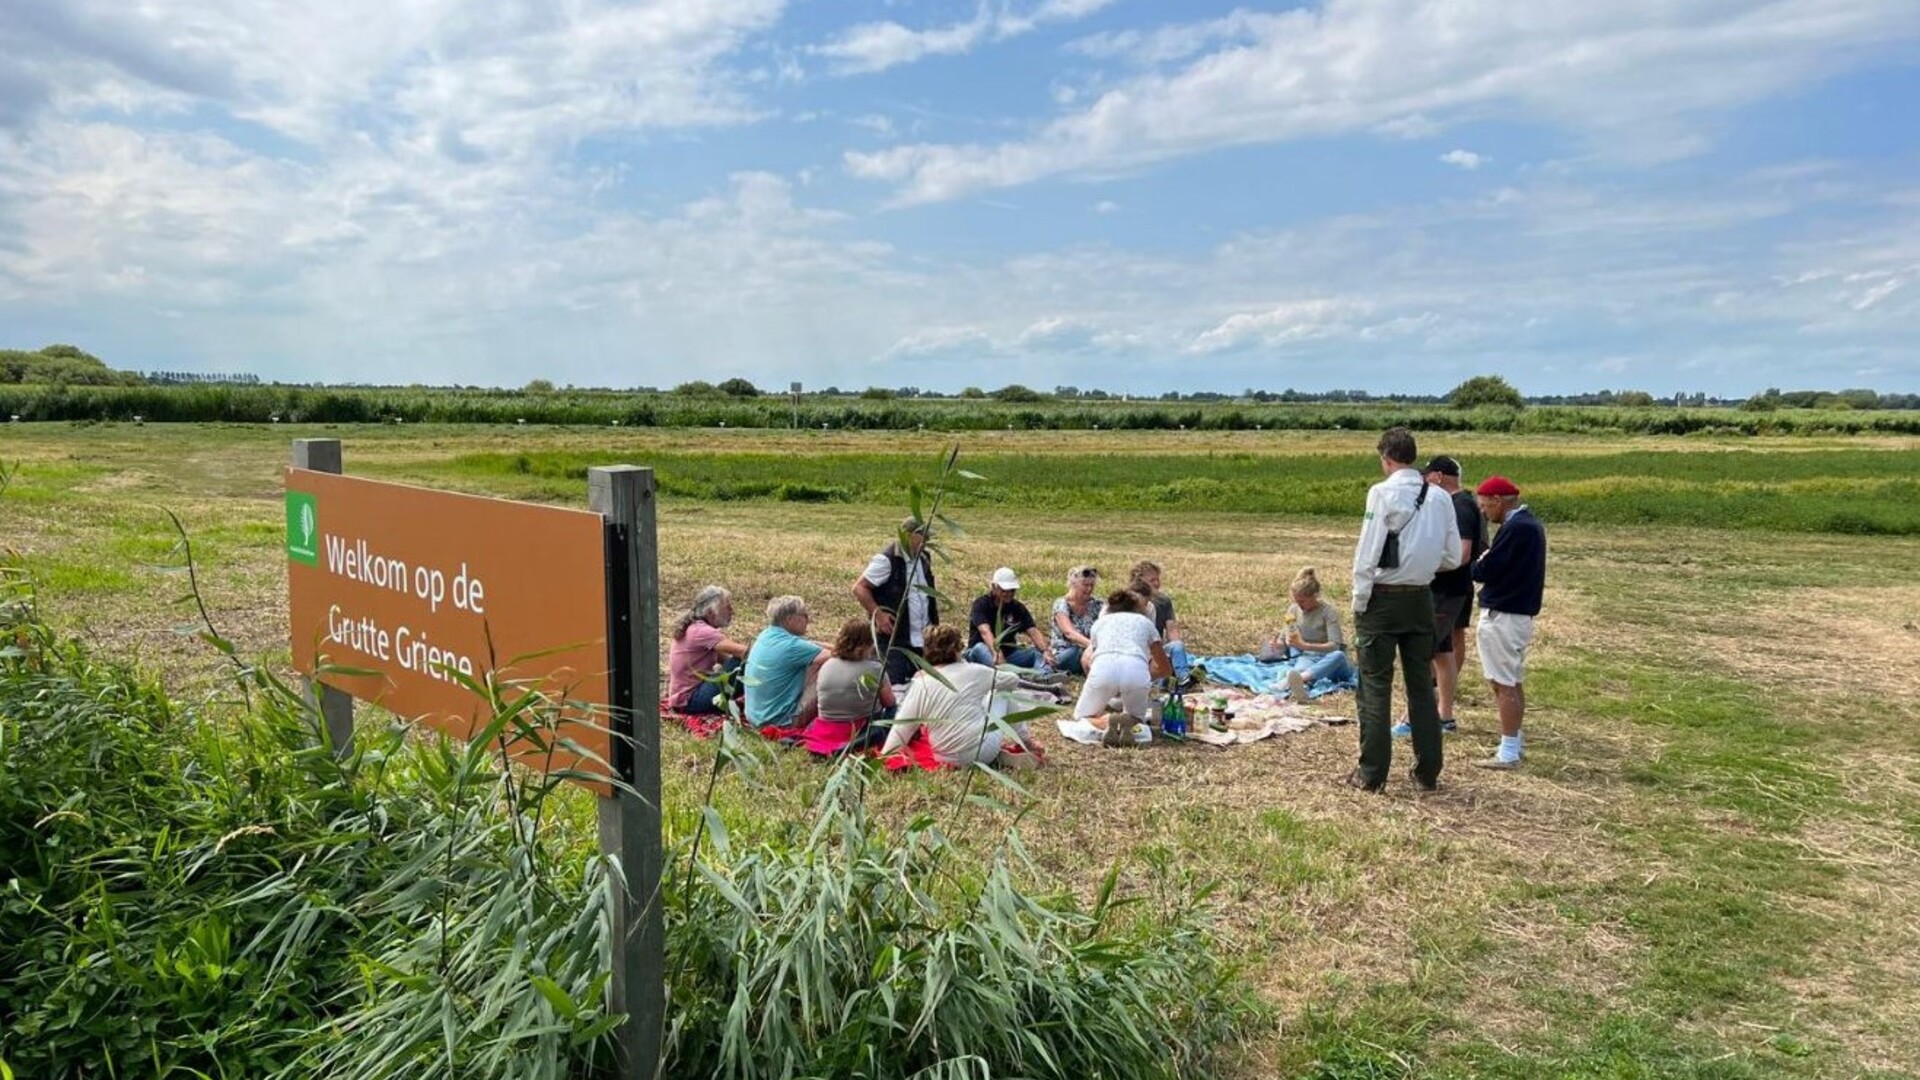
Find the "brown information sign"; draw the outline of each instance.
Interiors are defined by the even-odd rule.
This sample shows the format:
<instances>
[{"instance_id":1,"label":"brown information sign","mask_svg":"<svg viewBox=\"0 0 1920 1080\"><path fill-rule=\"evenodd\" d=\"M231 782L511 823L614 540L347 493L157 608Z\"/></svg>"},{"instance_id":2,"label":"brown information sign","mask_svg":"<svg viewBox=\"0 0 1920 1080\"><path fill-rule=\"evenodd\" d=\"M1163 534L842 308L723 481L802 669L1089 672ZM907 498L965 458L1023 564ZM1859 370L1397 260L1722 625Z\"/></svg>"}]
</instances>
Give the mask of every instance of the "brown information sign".
<instances>
[{"instance_id":1,"label":"brown information sign","mask_svg":"<svg viewBox=\"0 0 1920 1080\"><path fill-rule=\"evenodd\" d=\"M464 739L491 718L483 701L449 674L454 670L481 678L496 663L498 679L537 683L549 694L582 704L567 711L574 720L562 734L609 762L607 564L603 519L598 513L526 504L291 468L286 473L287 542L292 656L296 668L312 677L323 663L378 672L368 676L319 671L319 680L352 696ZM552 760L524 761L536 767L607 770L569 754L557 754Z\"/></svg>"}]
</instances>

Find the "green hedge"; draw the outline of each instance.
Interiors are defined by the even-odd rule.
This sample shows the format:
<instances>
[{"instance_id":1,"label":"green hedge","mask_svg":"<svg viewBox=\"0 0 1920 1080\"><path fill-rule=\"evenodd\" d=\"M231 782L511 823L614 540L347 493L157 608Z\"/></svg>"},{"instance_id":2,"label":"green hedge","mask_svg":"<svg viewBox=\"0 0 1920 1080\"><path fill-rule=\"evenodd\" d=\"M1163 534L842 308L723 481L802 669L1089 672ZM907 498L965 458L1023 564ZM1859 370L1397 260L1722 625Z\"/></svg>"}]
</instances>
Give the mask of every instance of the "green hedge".
<instances>
[{"instance_id":1,"label":"green hedge","mask_svg":"<svg viewBox=\"0 0 1920 1080\"><path fill-rule=\"evenodd\" d=\"M1376 430L1401 423L1423 432L1600 433L1669 435L1920 434L1920 411L1785 410L1767 413L1704 409L1549 406L1517 410L1494 408L1461 410L1439 405L1111 402L1002 402L947 399L881 400L807 397L796 412L804 427L862 430L1180 430ZM268 422L273 419L313 423L454 423L786 428L797 416L787 399L599 391L528 392L513 390L260 386L68 386L0 385L0 414L37 421Z\"/></svg>"}]
</instances>

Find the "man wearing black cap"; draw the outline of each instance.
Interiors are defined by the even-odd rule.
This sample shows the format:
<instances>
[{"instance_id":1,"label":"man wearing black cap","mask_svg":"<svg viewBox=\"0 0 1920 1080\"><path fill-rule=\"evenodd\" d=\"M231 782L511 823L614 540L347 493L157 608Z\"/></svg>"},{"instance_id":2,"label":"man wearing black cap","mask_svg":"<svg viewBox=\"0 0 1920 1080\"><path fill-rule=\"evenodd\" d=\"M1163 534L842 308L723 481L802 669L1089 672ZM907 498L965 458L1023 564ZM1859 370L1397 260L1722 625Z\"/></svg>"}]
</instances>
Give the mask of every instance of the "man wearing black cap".
<instances>
[{"instance_id":1,"label":"man wearing black cap","mask_svg":"<svg viewBox=\"0 0 1920 1080\"><path fill-rule=\"evenodd\" d=\"M1433 668L1442 732L1456 731L1455 700L1459 674L1464 664L1466 633L1471 621L1473 589L1471 566L1487 548L1486 527L1474 494L1461 488L1461 464L1450 455L1432 457L1423 470L1425 479L1450 495L1455 510L1461 543L1462 561L1458 569L1436 573L1432 585L1435 607L1435 638Z\"/></svg>"}]
</instances>

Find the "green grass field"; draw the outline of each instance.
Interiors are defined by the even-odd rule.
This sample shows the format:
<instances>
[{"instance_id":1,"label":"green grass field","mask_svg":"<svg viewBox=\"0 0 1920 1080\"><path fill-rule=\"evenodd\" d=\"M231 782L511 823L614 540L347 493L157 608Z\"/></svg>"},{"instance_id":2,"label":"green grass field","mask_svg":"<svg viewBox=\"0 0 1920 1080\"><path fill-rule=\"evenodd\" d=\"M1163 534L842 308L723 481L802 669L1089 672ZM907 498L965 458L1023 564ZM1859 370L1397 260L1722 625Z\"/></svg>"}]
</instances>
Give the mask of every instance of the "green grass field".
<instances>
[{"instance_id":1,"label":"green grass field","mask_svg":"<svg viewBox=\"0 0 1920 1080\"><path fill-rule=\"evenodd\" d=\"M1920 668L1920 439L1887 437L1726 440L1464 434L1421 438L1423 451L1458 453L1474 476L1503 471L1520 484L1551 532L1550 584L1529 682L1529 767L1513 775L1464 768L1495 740L1491 696L1468 682L1440 793L1417 797L1398 774L1383 798L1334 786L1354 754L1353 728L1324 728L1223 753L1191 745L1120 754L1050 741L1057 761L1013 800L1038 866L1085 896L1114 863L1135 889L1186 872L1221 886L1209 899L1227 950L1271 1009L1236 1052L1245 1077L1894 1077L1920 1074L1920 923ZM0 459L21 471L0 505L0 546L23 554L51 617L194 694L220 661L172 628L188 620L162 506L178 513L195 541L204 594L216 621L247 655L285 657L280 475L292 436L344 438L349 473L584 506L586 467L627 461L659 470L663 623L706 581L733 588L743 637L770 595L805 594L825 627L857 611L847 587L951 441L915 434L352 427L20 425L0 430ZM1279 619L1285 582L1300 565L1318 566L1340 604L1364 488L1377 477L1370 432L993 433L961 438L962 465L986 478L954 494L948 590L967 596L995 565L1020 568L1038 609L1074 562L1118 572L1138 557L1160 562L1196 652L1244 652ZM824 773L785 755L769 766L785 801L723 783L718 801L736 837L775 834L799 819ZM673 837L691 835L711 747L669 732L663 766ZM889 780L874 810L893 825L952 801L952 776Z\"/></svg>"}]
</instances>

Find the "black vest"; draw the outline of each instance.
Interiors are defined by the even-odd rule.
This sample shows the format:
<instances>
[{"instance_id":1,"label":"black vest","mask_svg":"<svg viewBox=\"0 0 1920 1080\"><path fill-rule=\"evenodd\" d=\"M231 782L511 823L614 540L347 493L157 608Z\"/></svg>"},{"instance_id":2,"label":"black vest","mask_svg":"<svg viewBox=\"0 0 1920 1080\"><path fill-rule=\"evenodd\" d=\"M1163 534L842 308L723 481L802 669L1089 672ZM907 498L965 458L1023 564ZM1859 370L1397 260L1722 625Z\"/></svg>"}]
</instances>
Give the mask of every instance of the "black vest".
<instances>
[{"instance_id":1,"label":"black vest","mask_svg":"<svg viewBox=\"0 0 1920 1080\"><path fill-rule=\"evenodd\" d=\"M886 637L884 641L890 643L896 634L904 642L910 642L910 619L902 602L909 586L908 561L896 543L888 545L882 552L889 562L889 577L884 585L870 587L877 609L898 614L894 634ZM918 559L925 579L928 627L939 624L938 604L931 591L937 586L929 555L923 550Z\"/></svg>"}]
</instances>

